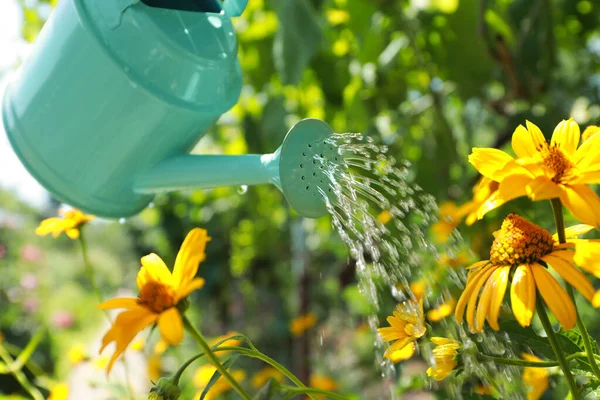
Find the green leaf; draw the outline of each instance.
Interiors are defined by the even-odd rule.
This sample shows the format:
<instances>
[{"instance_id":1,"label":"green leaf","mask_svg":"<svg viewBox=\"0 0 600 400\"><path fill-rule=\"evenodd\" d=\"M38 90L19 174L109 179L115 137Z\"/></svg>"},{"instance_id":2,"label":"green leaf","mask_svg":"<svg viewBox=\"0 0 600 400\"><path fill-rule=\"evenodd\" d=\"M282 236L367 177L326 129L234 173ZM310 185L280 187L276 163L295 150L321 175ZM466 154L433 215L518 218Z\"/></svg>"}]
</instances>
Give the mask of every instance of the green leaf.
<instances>
[{"instance_id":1,"label":"green leaf","mask_svg":"<svg viewBox=\"0 0 600 400\"><path fill-rule=\"evenodd\" d=\"M547 337L540 336L530 327L522 328L517 321L504 321L500 323L501 331L507 332L515 344L525 344L539 354L550 360L555 360L556 357ZM558 343L566 354L572 354L581 351L581 348L574 342L574 338L565 336L560 334L560 330L557 334Z\"/></svg>"},{"instance_id":2,"label":"green leaf","mask_svg":"<svg viewBox=\"0 0 600 400\"><path fill-rule=\"evenodd\" d=\"M204 400L211 388L217 381L221 376L221 374L218 370L214 372L208 383L204 389L200 397L200 400ZM223 366L225 370L229 369L235 362L239 357L240 356L236 354L224 362L223 362L222 366Z\"/></svg>"},{"instance_id":3,"label":"green leaf","mask_svg":"<svg viewBox=\"0 0 600 400\"><path fill-rule=\"evenodd\" d=\"M280 386L279 382L272 378L270 378L267 382L256 394L253 398L253 400L274 400L278 398L280 393Z\"/></svg>"},{"instance_id":4,"label":"green leaf","mask_svg":"<svg viewBox=\"0 0 600 400\"><path fill-rule=\"evenodd\" d=\"M321 29L318 23L317 14L308 0L282 0L278 10L279 28L276 34L273 49L275 66L282 78L283 84L296 84L301 81L304 70L311 58L317 50L322 37Z\"/></svg>"},{"instance_id":5,"label":"green leaf","mask_svg":"<svg viewBox=\"0 0 600 400\"><path fill-rule=\"evenodd\" d=\"M580 396L584 399L594 400L600 398L600 380L594 379L589 381L581 388L580 392Z\"/></svg>"},{"instance_id":6,"label":"green leaf","mask_svg":"<svg viewBox=\"0 0 600 400\"><path fill-rule=\"evenodd\" d=\"M586 351L581 333L578 328L574 328L568 331L566 331L561 327L556 334L561 336L572 343L576 346L582 351ZM592 349L595 354L600 355L597 343L593 338L591 342Z\"/></svg>"}]
</instances>

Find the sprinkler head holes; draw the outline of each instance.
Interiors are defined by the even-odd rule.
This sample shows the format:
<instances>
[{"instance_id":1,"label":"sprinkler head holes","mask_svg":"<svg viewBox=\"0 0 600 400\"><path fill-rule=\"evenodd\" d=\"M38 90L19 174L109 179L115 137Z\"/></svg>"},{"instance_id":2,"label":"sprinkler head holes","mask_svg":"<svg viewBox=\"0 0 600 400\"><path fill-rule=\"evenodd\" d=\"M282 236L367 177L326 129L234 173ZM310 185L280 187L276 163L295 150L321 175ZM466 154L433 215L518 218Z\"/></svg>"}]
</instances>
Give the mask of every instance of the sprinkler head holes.
<instances>
[{"instance_id":1,"label":"sprinkler head holes","mask_svg":"<svg viewBox=\"0 0 600 400\"><path fill-rule=\"evenodd\" d=\"M330 179L326 172L335 164L339 164L341 159L336 147L327 140L333 133L332 129L325 122L315 119L306 119L295 125L287 134L281 147L280 162L280 174L281 188L287 201L300 215L311 218L315 218L328 214L324 196L332 196L333 192L330 186Z\"/></svg>"}]
</instances>

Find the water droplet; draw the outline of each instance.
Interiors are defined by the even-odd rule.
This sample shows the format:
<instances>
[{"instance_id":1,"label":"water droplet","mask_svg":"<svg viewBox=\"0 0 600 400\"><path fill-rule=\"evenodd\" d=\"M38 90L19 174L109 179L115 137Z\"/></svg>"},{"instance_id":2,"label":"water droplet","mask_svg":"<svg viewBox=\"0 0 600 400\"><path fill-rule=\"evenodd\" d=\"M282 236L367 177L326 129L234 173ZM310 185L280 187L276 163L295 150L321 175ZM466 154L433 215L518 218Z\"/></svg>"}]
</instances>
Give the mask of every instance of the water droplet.
<instances>
[{"instance_id":1,"label":"water droplet","mask_svg":"<svg viewBox=\"0 0 600 400\"><path fill-rule=\"evenodd\" d=\"M241 195L242 195L246 193L248 189L248 186L246 185L242 185L238 188L237 193Z\"/></svg>"},{"instance_id":2,"label":"water droplet","mask_svg":"<svg viewBox=\"0 0 600 400\"><path fill-rule=\"evenodd\" d=\"M126 218L121 218L118 220L120 224L125 224L126 222Z\"/></svg>"},{"instance_id":3,"label":"water droplet","mask_svg":"<svg viewBox=\"0 0 600 400\"><path fill-rule=\"evenodd\" d=\"M153 209L155 205L154 202L150 202L148 205L148 208L152 209L152 207Z\"/></svg>"}]
</instances>

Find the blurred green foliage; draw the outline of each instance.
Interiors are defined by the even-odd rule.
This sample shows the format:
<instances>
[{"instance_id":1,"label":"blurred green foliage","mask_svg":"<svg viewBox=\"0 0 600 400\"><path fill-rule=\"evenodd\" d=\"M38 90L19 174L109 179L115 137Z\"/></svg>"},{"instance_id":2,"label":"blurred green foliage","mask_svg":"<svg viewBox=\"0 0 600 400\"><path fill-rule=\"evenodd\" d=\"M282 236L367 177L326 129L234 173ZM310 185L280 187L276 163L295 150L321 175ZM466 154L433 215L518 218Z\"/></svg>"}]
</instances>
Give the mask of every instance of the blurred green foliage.
<instances>
[{"instance_id":1,"label":"blurred green foliage","mask_svg":"<svg viewBox=\"0 0 600 400\"><path fill-rule=\"evenodd\" d=\"M419 0L250 0L245 13L234 21L239 38L239 56L244 74L244 87L239 102L199 144L196 151L233 154L270 152L277 148L289 127L300 118L313 117L328 121L337 132L359 131L390 147L391 156L412 162L412 179L439 200L466 201L477 176L466 160L472 147L506 147L515 128L529 118L549 137L557 122L572 115L582 126L597 123L600 118L600 34L597 29L600 5L590 0ZM389 392L375 363L374 334L364 324L373 310L357 286L354 265L326 218L305 220L298 217L275 187L260 186L160 195L149 209L124 224L110 223L90 226L91 257L106 297L112 297L120 286L133 289L140 256L156 251L170 266L186 233L197 225L207 229L213 238L199 272L207 281L205 288L193 294L194 316L209 337L237 329L253 339L260 349L293 369L304 381L312 371L330 375L338 381L342 391L366 399L379 398ZM7 342L22 347L41 326L50 330L32 360L58 379L67 379L71 367L65 355L72 343L90 341L103 325L83 275L77 245L65 238L55 240L35 238L32 231L41 216L4 192L0 198L0 274L0 328ZM523 200L511 203L469 228L461 229L465 244L479 257L487 258L493 232L507 213L515 210L551 229L550 205ZM419 378L425 367L416 360L400 367L397 377L386 378L397 383L397 393L426 390ZM23 37L32 42L45 22L39 12L44 2L24 1ZM302 338L294 339L287 328L292 318L309 311L317 315L318 325ZM74 317L74 325L64 329L52 325L52 314L64 309ZM381 287L380 321L393 310L394 297ZM0 376L0 386L6 394L19 391L12 378ZM35 246L41 255L34 261L23 256L25 246ZM39 282L33 291L23 289L23 279L31 275ZM433 269L434 260L424 260L423 271L415 271L415 279ZM589 321L599 321L590 306L582 311ZM595 338L600 336L600 324L588 323ZM440 287L454 279L451 272L440 277ZM168 350L175 359L182 360L186 351ZM250 363L243 367L255 372L259 365ZM436 287L433 297L444 293Z\"/></svg>"}]
</instances>

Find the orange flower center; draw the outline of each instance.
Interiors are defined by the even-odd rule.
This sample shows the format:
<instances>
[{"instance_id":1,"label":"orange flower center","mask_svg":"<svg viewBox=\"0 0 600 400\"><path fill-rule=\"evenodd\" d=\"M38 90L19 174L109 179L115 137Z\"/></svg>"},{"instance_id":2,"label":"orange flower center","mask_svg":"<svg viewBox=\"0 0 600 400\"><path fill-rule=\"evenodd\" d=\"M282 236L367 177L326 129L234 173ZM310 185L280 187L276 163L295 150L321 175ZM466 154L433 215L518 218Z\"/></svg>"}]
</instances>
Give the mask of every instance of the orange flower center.
<instances>
[{"instance_id":1,"label":"orange flower center","mask_svg":"<svg viewBox=\"0 0 600 400\"><path fill-rule=\"evenodd\" d=\"M504 220L500 230L495 233L495 239L492 245L490 257L492 264L497 265L504 265L516 266L538 260L545 255L552 252L554 241L552 235L547 231L515 214L510 214Z\"/></svg>"},{"instance_id":2,"label":"orange flower center","mask_svg":"<svg viewBox=\"0 0 600 400\"><path fill-rule=\"evenodd\" d=\"M141 289L138 303L150 309L156 313L160 313L169 308L175 306L175 291L170 287L159 282L152 281L145 284Z\"/></svg>"},{"instance_id":3,"label":"orange flower center","mask_svg":"<svg viewBox=\"0 0 600 400\"><path fill-rule=\"evenodd\" d=\"M574 165L571 162L561 150L557 147L548 147L547 152L544 157L543 161L545 166L551 170L554 174L552 181L556 183L560 183L562 178L567 174Z\"/></svg>"}]
</instances>

